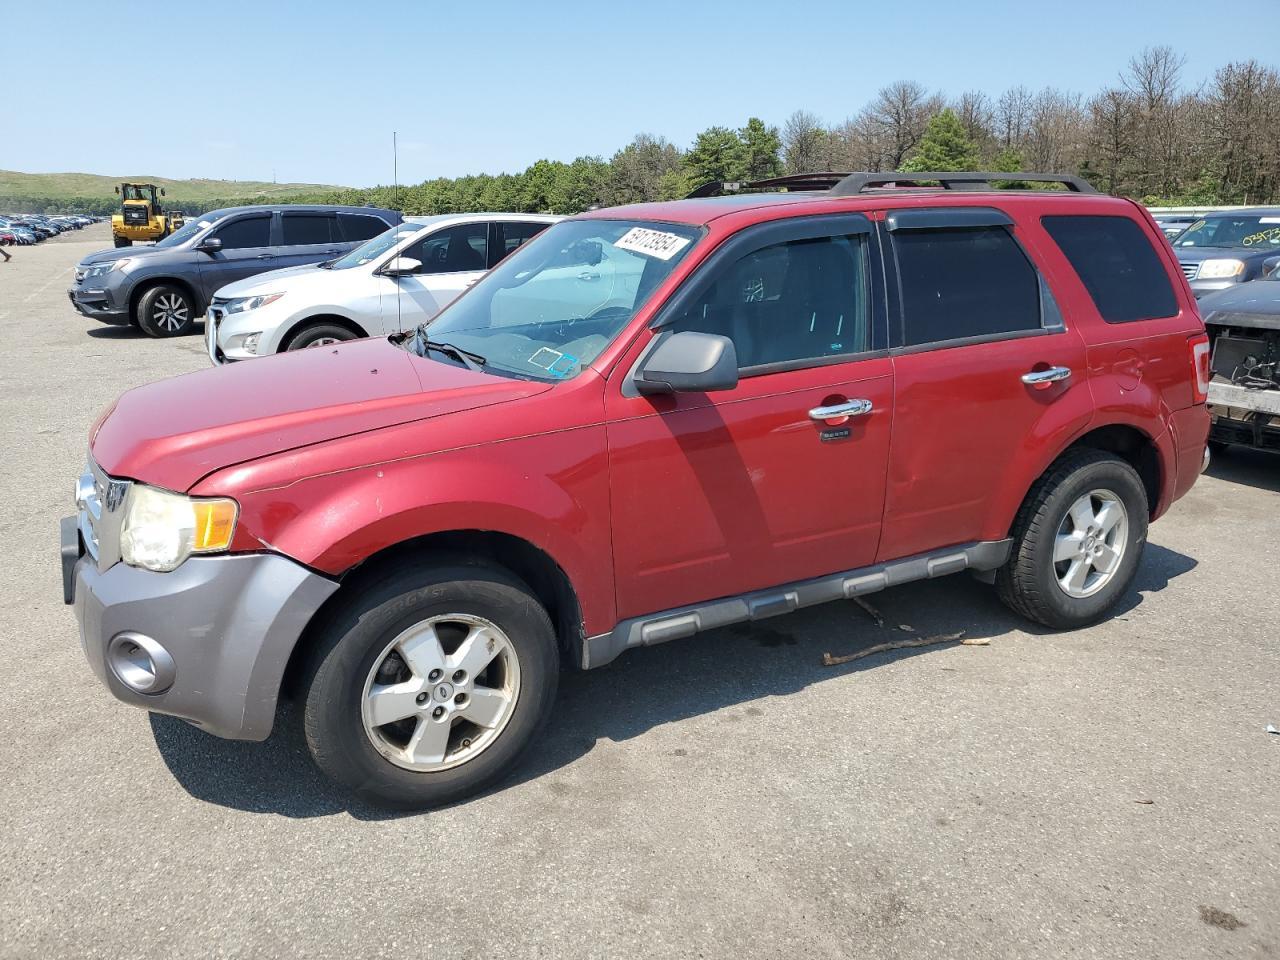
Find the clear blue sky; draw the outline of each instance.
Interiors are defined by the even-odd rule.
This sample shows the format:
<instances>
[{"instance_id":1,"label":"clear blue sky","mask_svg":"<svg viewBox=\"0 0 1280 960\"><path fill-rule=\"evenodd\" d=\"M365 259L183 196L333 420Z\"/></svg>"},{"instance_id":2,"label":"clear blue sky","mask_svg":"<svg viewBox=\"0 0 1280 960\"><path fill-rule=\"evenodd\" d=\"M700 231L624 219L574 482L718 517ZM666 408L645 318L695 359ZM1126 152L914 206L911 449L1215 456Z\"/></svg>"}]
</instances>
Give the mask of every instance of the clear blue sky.
<instances>
[{"instance_id":1,"label":"clear blue sky","mask_svg":"<svg viewBox=\"0 0 1280 960\"><path fill-rule=\"evenodd\" d=\"M611 154L638 132L654 132L684 146L710 124L739 126L752 114L778 125L797 107L835 123L854 113L886 82L910 78L947 93L1051 85L1088 94L1109 83L1143 45L1168 44L1186 54L1185 82L1195 86L1230 59L1280 60L1280 8L1264 3L1218 22L1213 4L1175 0L1154 3L1078 0L1028 16L1034 2L916 0L901 5L813 0L792 4L650 0L457 0L453 3L257 2L21 2L4 3L0 18L6 67L0 85L0 169L272 180L367 185L391 180L391 132L400 134L400 181L520 169L537 159Z\"/></svg>"}]
</instances>

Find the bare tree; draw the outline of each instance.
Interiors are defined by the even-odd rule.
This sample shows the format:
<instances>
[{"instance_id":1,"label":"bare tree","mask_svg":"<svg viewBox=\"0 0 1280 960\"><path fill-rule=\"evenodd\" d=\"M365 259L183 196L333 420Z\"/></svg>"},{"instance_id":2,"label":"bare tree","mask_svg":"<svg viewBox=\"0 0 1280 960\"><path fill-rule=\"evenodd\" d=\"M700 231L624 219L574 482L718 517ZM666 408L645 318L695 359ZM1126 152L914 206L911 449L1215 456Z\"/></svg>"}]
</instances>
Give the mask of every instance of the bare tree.
<instances>
[{"instance_id":1,"label":"bare tree","mask_svg":"<svg viewBox=\"0 0 1280 960\"><path fill-rule=\"evenodd\" d=\"M995 109L995 126L1002 147L1022 149L1024 143L1032 109L1032 94L1024 87L1018 86L1006 90L998 99Z\"/></svg>"},{"instance_id":2,"label":"bare tree","mask_svg":"<svg viewBox=\"0 0 1280 960\"><path fill-rule=\"evenodd\" d=\"M929 93L922 85L913 81L898 81L879 90L876 97L860 117L872 139L880 144L884 169L898 169L922 137L929 118L942 109L943 101L939 95Z\"/></svg>"},{"instance_id":3,"label":"bare tree","mask_svg":"<svg viewBox=\"0 0 1280 960\"><path fill-rule=\"evenodd\" d=\"M826 130L817 116L807 111L797 110L786 119L782 131L783 165L788 174L810 172L822 169L823 155L826 150Z\"/></svg>"}]
</instances>

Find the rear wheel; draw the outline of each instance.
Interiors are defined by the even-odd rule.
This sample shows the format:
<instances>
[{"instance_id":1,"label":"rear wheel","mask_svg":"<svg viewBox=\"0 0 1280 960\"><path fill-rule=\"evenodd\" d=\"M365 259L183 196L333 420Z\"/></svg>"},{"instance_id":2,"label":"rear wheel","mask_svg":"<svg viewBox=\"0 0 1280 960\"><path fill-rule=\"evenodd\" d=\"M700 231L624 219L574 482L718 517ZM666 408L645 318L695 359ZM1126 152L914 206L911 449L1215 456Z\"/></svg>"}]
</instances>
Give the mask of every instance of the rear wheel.
<instances>
[{"instance_id":1,"label":"rear wheel","mask_svg":"<svg viewBox=\"0 0 1280 960\"><path fill-rule=\"evenodd\" d=\"M139 328L147 335L156 338L174 337L191 332L195 321L195 307L189 295L181 288L169 285L159 285L145 292L138 302L134 317Z\"/></svg>"},{"instance_id":2,"label":"rear wheel","mask_svg":"<svg viewBox=\"0 0 1280 960\"><path fill-rule=\"evenodd\" d=\"M1008 562L997 573L997 588L1002 601L1019 614L1051 628L1066 629L1087 625L1103 618L1130 587L1145 545L1149 510L1145 487L1133 467L1111 454L1099 450L1081 449L1068 452L1041 478L1026 499L1015 521L1013 551Z\"/></svg>"},{"instance_id":3,"label":"rear wheel","mask_svg":"<svg viewBox=\"0 0 1280 960\"><path fill-rule=\"evenodd\" d=\"M312 347L323 346L356 339L357 335L347 328L337 324L321 322L306 326L293 336L286 348L288 352Z\"/></svg>"},{"instance_id":4,"label":"rear wheel","mask_svg":"<svg viewBox=\"0 0 1280 960\"><path fill-rule=\"evenodd\" d=\"M312 658L306 689L303 721L308 747L321 770L368 801L399 808L421 808L454 802L479 792L508 774L550 716L558 679L558 647L549 617L525 584L503 571L479 565L405 569L352 599L333 619Z\"/></svg>"}]
</instances>

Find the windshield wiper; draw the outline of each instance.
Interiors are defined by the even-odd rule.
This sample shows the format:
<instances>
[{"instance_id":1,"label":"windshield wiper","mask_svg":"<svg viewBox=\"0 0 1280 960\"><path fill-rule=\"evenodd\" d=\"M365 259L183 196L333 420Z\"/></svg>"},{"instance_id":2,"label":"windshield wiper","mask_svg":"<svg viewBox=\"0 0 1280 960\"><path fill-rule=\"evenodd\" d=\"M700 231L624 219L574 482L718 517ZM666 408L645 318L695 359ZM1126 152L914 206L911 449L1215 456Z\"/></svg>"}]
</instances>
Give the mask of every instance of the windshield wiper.
<instances>
[{"instance_id":1,"label":"windshield wiper","mask_svg":"<svg viewBox=\"0 0 1280 960\"><path fill-rule=\"evenodd\" d=\"M425 355L425 351L432 350L452 357L462 363L469 369L479 371L488 361L483 355L465 350L449 343L430 340L426 335L424 327L420 326L416 331L416 338L420 355Z\"/></svg>"}]
</instances>

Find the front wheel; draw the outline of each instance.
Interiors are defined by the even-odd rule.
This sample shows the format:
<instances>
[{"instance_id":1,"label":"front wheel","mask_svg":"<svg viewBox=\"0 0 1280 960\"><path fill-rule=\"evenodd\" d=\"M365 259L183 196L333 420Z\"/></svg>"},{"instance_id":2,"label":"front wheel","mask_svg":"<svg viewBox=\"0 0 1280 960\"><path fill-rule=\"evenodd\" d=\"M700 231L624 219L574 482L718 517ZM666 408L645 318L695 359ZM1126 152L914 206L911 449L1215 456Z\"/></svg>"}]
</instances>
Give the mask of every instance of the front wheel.
<instances>
[{"instance_id":1,"label":"front wheel","mask_svg":"<svg viewBox=\"0 0 1280 960\"><path fill-rule=\"evenodd\" d=\"M526 585L502 570L481 566L411 567L354 596L334 617L311 659L302 722L310 751L322 771L370 802L405 809L439 806L476 794L508 774L550 716L558 680L559 652L549 616Z\"/></svg>"},{"instance_id":2,"label":"front wheel","mask_svg":"<svg viewBox=\"0 0 1280 960\"><path fill-rule=\"evenodd\" d=\"M1145 487L1133 467L1112 454L1094 449L1079 449L1062 456L1032 489L1015 520L1013 552L1005 565L997 573L997 588L1002 601L1017 613L1053 629L1079 628L1102 619L1131 586L1146 540L1149 508Z\"/></svg>"},{"instance_id":3,"label":"front wheel","mask_svg":"<svg viewBox=\"0 0 1280 960\"><path fill-rule=\"evenodd\" d=\"M120 237L114 237L114 246L117 248L132 246L132 239Z\"/></svg>"},{"instance_id":4,"label":"front wheel","mask_svg":"<svg viewBox=\"0 0 1280 960\"><path fill-rule=\"evenodd\" d=\"M196 310L190 296L183 289L170 285L159 285L148 290L139 300L134 316L138 327L147 335L154 338L164 338L182 335L190 332L194 326Z\"/></svg>"},{"instance_id":5,"label":"front wheel","mask_svg":"<svg viewBox=\"0 0 1280 960\"><path fill-rule=\"evenodd\" d=\"M291 351L323 346L356 339L356 334L345 327L332 323L319 322L311 324L303 328L292 337L285 349Z\"/></svg>"}]
</instances>

